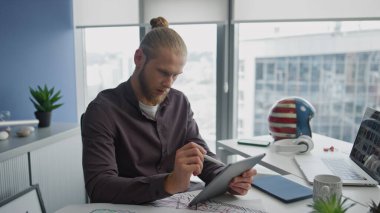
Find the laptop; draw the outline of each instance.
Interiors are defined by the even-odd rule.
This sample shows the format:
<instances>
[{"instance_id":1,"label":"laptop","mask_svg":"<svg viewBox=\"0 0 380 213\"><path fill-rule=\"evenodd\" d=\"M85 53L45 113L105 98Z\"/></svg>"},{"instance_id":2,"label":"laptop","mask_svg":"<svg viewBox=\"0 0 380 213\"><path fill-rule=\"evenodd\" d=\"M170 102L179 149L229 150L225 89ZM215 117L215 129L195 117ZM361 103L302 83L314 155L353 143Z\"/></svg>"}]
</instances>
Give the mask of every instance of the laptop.
<instances>
[{"instance_id":1,"label":"laptop","mask_svg":"<svg viewBox=\"0 0 380 213\"><path fill-rule=\"evenodd\" d=\"M319 174L330 174L340 176L344 185L371 186L379 185L380 179L380 112L368 107L365 112L363 117L355 140L351 151L349 157L343 155L339 156L324 155L299 155L295 156L296 163L307 180L311 184L313 184L314 177Z\"/></svg>"}]
</instances>

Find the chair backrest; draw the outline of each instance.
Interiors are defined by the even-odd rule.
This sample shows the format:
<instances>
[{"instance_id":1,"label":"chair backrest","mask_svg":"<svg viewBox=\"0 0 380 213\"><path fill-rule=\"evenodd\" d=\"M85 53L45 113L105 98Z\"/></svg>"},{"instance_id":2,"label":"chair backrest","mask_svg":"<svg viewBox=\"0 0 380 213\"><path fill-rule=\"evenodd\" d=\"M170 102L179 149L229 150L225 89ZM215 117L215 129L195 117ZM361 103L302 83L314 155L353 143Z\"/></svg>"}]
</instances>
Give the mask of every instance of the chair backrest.
<instances>
[{"instance_id":1,"label":"chair backrest","mask_svg":"<svg viewBox=\"0 0 380 213\"><path fill-rule=\"evenodd\" d=\"M83 121L84 113L83 113L80 118L80 126L82 132L83 126ZM90 198L86 192L86 203L91 203ZM82 139L82 144L83 142L83 137Z\"/></svg>"},{"instance_id":2,"label":"chair backrest","mask_svg":"<svg viewBox=\"0 0 380 213\"><path fill-rule=\"evenodd\" d=\"M80 127L82 131L83 120L84 114L83 112L80 118Z\"/></svg>"}]
</instances>

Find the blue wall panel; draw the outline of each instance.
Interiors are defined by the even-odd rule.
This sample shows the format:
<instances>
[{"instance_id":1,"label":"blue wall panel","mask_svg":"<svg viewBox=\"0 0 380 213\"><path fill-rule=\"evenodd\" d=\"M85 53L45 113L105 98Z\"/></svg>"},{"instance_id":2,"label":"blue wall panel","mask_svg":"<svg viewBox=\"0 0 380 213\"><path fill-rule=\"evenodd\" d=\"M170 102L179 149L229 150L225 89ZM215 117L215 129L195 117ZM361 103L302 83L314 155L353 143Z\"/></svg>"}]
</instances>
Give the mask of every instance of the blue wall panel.
<instances>
[{"instance_id":1,"label":"blue wall panel","mask_svg":"<svg viewBox=\"0 0 380 213\"><path fill-rule=\"evenodd\" d=\"M0 110L10 110L12 119L33 119L35 110L29 98L29 86L35 87L38 85L43 85L54 86L62 92L64 105L53 112L53 122L77 122L76 108L76 88L75 71L74 40L72 0L0 0Z\"/></svg>"}]
</instances>

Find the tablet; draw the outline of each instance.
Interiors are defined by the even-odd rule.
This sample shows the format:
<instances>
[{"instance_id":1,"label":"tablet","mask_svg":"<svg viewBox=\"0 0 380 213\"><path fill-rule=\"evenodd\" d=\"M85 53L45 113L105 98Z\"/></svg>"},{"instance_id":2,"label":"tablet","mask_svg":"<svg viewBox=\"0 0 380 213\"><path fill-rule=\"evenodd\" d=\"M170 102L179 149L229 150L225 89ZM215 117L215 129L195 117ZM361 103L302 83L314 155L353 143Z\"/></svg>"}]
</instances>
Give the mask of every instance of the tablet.
<instances>
[{"instance_id":1,"label":"tablet","mask_svg":"<svg viewBox=\"0 0 380 213\"><path fill-rule=\"evenodd\" d=\"M313 193L312 189L297 183L286 178L280 175L258 175L254 177L252 185L256 188L276 198L285 203L289 203L305 199L311 198Z\"/></svg>"},{"instance_id":2,"label":"tablet","mask_svg":"<svg viewBox=\"0 0 380 213\"><path fill-rule=\"evenodd\" d=\"M265 156L265 153L252 157L247 158L237 162L229 164L196 196L188 205L191 206L203 201L207 200L224 193L228 190L228 185L231 180L245 171L252 168Z\"/></svg>"}]
</instances>

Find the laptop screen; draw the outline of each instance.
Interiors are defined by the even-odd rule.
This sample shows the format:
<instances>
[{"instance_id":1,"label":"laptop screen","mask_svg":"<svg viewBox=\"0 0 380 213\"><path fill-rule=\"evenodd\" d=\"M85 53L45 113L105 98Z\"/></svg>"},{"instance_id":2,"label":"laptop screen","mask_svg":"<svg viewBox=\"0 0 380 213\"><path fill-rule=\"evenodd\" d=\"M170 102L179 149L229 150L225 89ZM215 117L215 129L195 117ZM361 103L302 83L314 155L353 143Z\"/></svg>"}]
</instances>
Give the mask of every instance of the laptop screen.
<instances>
[{"instance_id":1,"label":"laptop screen","mask_svg":"<svg viewBox=\"0 0 380 213\"><path fill-rule=\"evenodd\" d=\"M368 107L365 112L358 131L352 150L350 154L350 158L355 162L363 169L372 177L380 183L380 112Z\"/></svg>"}]
</instances>

